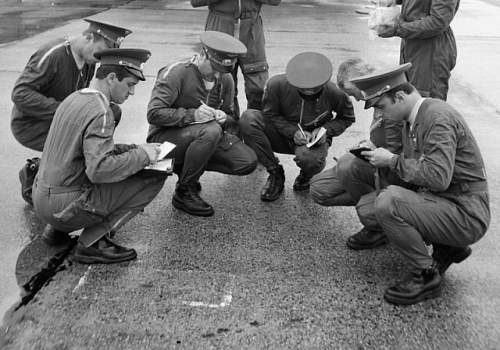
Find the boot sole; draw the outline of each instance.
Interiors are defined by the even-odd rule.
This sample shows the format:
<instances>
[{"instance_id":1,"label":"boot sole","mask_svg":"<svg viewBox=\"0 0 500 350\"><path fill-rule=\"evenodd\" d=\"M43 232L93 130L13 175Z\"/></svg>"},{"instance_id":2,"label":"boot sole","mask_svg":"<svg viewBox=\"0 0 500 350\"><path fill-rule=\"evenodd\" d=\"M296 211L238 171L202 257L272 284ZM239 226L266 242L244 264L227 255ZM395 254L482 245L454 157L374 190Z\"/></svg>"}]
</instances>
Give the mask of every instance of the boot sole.
<instances>
[{"instance_id":1,"label":"boot sole","mask_svg":"<svg viewBox=\"0 0 500 350\"><path fill-rule=\"evenodd\" d=\"M284 185L277 194L277 195L271 197L263 196L261 194L260 199L263 201L267 202L271 202L276 200L280 197L284 190Z\"/></svg>"},{"instance_id":2,"label":"boot sole","mask_svg":"<svg viewBox=\"0 0 500 350\"><path fill-rule=\"evenodd\" d=\"M389 241L388 237L386 236L370 244L364 245L353 243L348 240L346 241L346 245L350 248L354 250L365 250L374 248L388 243Z\"/></svg>"},{"instance_id":3,"label":"boot sole","mask_svg":"<svg viewBox=\"0 0 500 350\"><path fill-rule=\"evenodd\" d=\"M465 260L471 255L472 251L473 250L469 247L468 247L461 252L457 254L451 259L450 259L448 264L439 267L439 271L440 275L443 275L450 266L454 263L458 264Z\"/></svg>"},{"instance_id":4,"label":"boot sole","mask_svg":"<svg viewBox=\"0 0 500 350\"><path fill-rule=\"evenodd\" d=\"M76 262L84 264L92 264L97 263L108 264L119 263L129 261L134 259L138 256L136 252L135 253L129 256L120 258L121 259L112 259L101 257L83 256L74 254L72 258L73 261Z\"/></svg>"},{"instance_id":5,"label":"boot sole","mask_svg":"<svg viewBox=\"0 0 500 350\"><path fill-rule=\"evenodd\" d=\"M201 216L206 217L211 216L214 214L214 210L212 209L205 211L193 211L184 206L182 203L176 201L175 198L172 201L172 203L174 207L183 211L191 215L197 216Z\"/></svg>"},{"instance_id":6,"label":"boot sole","mask_svg":"<svg viewBox=\"0 0 500 350\"><path fill-rule=\"evenodd\" d=\"M442 287L443 286L439 285L437 287L422 294L415 298L411 299L406 299L394 296L386 293L384 294L384 298L389 302L393 304L404 305L409 305L421 302L428 299L433 299L441 296L442 294Z\"/></svg>"}]
</instances>

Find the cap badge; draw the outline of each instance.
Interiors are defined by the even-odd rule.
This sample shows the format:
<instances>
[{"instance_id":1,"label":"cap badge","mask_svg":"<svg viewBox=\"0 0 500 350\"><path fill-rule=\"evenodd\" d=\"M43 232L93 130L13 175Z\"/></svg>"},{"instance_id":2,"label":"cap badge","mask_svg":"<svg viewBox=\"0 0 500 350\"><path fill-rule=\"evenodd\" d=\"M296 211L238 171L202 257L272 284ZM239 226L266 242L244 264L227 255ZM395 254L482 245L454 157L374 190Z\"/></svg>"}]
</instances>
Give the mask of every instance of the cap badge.
<instances>
[{"instance_id":1,"label":"cap badge","mask_svg":"<svg viewBox=\"0 0 500 350\"><path fill-rule=\"evenodd\" d=\"M141 67L137 67L137 66L131 63L121 60L117 63L119 63L119 65L127 67L133 69L138 70L140 69L141 71L144 64L143 62L141 65Z\"/></svg>"}]
</instances>

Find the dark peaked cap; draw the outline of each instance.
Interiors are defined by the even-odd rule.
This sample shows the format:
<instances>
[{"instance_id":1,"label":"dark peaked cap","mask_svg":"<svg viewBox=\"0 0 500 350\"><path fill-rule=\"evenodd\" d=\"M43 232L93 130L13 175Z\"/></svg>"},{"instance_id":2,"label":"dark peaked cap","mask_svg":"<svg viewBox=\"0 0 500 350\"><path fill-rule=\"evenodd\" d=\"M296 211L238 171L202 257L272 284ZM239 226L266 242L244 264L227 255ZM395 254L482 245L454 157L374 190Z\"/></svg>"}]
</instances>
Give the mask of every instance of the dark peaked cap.
<instances>
[{"instance_id":1,"label":"dark peaked cap","mask_svg":"<svg viewBox=\"0 0 500 350\"><path fill-rule=\"evenodd\" d=\"M90 24L88 29L93 32L97 33L107 40L112 42L116 47L119 47L124 38L128 35L132 33L132 31L128 29L100 22L93 20L87 19L83 19Z\"/></svg>"},{"instance_id":2,"label":"dark peaked cap","mask_svg":"<svg viewBox=\"0 0 500 350\"><path fill-rule=\"evenodd\" d=\"M239 40L225 33L214 31L205 31L200 35L200 40L204 47L208 51L208 55L214 69L220 72L225 73L230 72L233 68L238 56L246 54L247 50L246 46Z\"/></svg>"},{"instance_id":3,"label":"dark peaked cap","mask_svg":"<svg viewBox=\"0 0 500 350\"><path fill-rule=\"evenodd\" d=\"M375 105L382 95L407 81L405 73L411 66L411 63L406 63L397 67L375 71L367 75L357 78L351 79L351 83L355 84L356 87L363 92L365 103L365 110Z\"/></svg>"},{"instance_id":4,"label":"dark peaked cap","mask_svg":"<svg viewBox=\"0 0 500 350\"><path fill-rule=\"evenodd\" d=\"M296 55L288 62L286 69L286 77L288 82L296 88L309 89L319 87L327 83L331 79L333 71L332 65L329 59L322 54L314 52L304 52Z\"/></svg>"},{"instance_id":5,"label":"dark peaked cap","mask_svg":"<svg viewBox=\"0 0 500 350\"><path fill-rule=\"evenodd\" d=\"M140 49L133 49L111 49L101 50L94 53L94 56L98 59L100 59L100 65L111 65L122 66L128 71L136 76L141 80L144 81L145 79L143 72L144 63L148 60L151 55L151 51Z\"/></svg>"}]
</instances>

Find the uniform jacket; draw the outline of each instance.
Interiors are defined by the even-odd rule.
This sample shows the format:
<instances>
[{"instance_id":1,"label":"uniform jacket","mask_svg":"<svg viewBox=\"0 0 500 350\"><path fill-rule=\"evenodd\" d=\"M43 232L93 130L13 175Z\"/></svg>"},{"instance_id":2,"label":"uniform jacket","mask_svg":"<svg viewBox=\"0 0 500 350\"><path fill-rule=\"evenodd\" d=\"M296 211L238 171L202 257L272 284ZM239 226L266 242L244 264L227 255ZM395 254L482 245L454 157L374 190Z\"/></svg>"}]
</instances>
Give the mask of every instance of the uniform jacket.
<instances>
[{"instance_id":1,"label":"uniform jacket","mask_svg":"<svg viewBox=\"0 0 500 350\"><path fill-rule=\"evenodd\" d=\"M446 100L448 88L448 81L452 70L456 64L457 49L454 35L450 25L458 9L460 0L397 0L397 3L402 5L402 20L398 27L398 36L402 38L401 47L401 63L411 62L412 66L407 73L409 81L420 91L423 96L428 96Z\"/></svg>"},{"instance_id":2,"label":"uniform jacket","mask_svg":"<svg viewBox=\"0 0 500 350\"><path fill-rule=\"evenodd\" d=\"M264 115L271 120L282 135L289 139L293 139L295 132L299 129L297 124L300 123L305 131L312 131L317 127L322 126L326 128L328 138L340 135L355 121L353 106L350 98L336 86L333 82L329 81L324 87L320 97L315 101L304 101L300 96L296 88L289 84L284 73L273 76L267 81L264 93ZM320 125L316 126L306 127L305 125L314 120L324 112L327 112L328 118Z\"/></svg>"},{"instance_id":3,"label":"uniform jacket","mask_svg":"<svg viewBox=\"0 0 500 350\"><path fill-rule=\"evenodd\" d=\"M84 64L82 70L78 69L68 41L64 39L57 39L41 47L29 60L21 75L16 82L11 96L14 103L11 118L11 124L12 130L16 137L22 144L27 143L36 135L42 131L47 133L56 110L60 103L73 92L88 86L94 74L95 65Z\"/></svg>"},{"instance_id":4,"label":"uniform jacket","mask_svg":"<svg viewBox=\"0 0 500 350\"><path fill-rule=\"evenodd\" d=\"M234 82L230 74L222 74L220 79L216 80L214 85L211 90L206 90L202 76L197 66L193 62L194 58L189 60L178 62L170 66L165 66L159 70L157 77L148 106L147 117L150 126L148 136L148 141L153 136L160 132L162 128L181 128L190 125L194 120L194 114L196 109L200 107L202 101L211 107L222 110L226 113L228 119L233 117L233 108Z\"/></svg>"},{"instance_id":5,"label":"uniform jacket","mask_svg":"<svg viewBox=\"0 0 500 350\"><path fill-rule=\"evenodd\" d=\"M440 100L428 98L422 103L417 114L412 131L408 131L408 125L403 128L403 144L404 154L399 154L396 169L400 178L405 181L436 192L441 192L447 190L450 184L455 185L465 182L471 182L486 181L486 176L484 162L476 141L471 131L461 115L448 104Z\"/></svg>"},{"instance_id":6,"label":"uniform jacket","mask_svg":"<svg viewBox=\"0 0 500 350\"><path fill-rule=\"evenodd\" d=\"M370 128L370 141L377 147L384 148L388 149L391 153L398 154L402 152L402 123L383 119L381 118L373 120Z\"/></svg>"},{"instance_id":7,"label":"uniform jacket","mask_svg":"<svg viewBox=\"0 0 500 350\"><path fill-rule=\"evenodd\" d=\"M209 6L209 13L206 22L205 30L210 30L222 32L235 37L235 25L239 25L239 33L236 33L236 37L247 47L247 55L241 58L242 68L247 73L252 72L267 71L269 67L266 60L265 49L265 40L261 16L259 15L262 5L265 4L277 6L282 2L280 0L190 0L193 7Z\"/></svg>"},{"instance_id":8,"label":"uniform jacket","mask_svg":"<svg viewBox=\"0 0 500 350\"><path fill-rule=\"evenodd\" d=\"M118 182L136 173L149 164L149 158L146 152L135 145L114 144L113 137L115 126L114 116L105 97L99 92L89 89L75 92L62 102L55 115L47 140L38 176L46 185L59 187L89 186L93 184Z\"/></svg>"}]
</instances>

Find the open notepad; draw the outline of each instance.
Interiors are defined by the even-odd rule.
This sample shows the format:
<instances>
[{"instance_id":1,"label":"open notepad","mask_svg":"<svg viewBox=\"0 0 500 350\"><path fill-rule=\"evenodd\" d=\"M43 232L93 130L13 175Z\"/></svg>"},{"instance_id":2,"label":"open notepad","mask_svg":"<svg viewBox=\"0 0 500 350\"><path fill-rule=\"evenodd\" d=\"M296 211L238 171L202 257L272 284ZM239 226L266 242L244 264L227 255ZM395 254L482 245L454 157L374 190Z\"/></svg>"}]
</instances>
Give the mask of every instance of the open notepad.
<instances>
[{"instance_id":1,"label":"open notepad","mask_svg":"<svg viewBox=\"0 0 500 350\"><path fill-rule=\"evenodd\" d=\"M327 130L323 127L321 127L318 133L317 132L316 138L307 144L308 149L309 148L316 144L323 136L326 132Z\"/></svg>"},{"instance_id":2,"label":"open notepad","mask_svg":"<svg viewBox=\"0 0 500 350\"><path fill-rule=\"evenodd\" d=\"M169 175L173 174L174 158L165 158L176 146L175 144L165 141L160 147L160 153L157 162L146 167L140 172L148 174L149 173L154 174L159 172L161 173L165 173Z\"/></svg>"}]
</instances>

